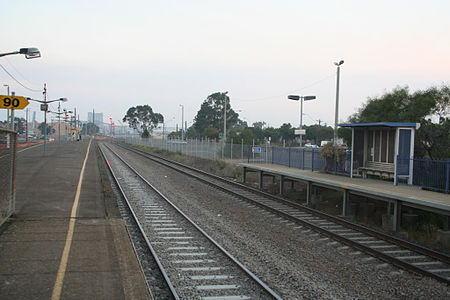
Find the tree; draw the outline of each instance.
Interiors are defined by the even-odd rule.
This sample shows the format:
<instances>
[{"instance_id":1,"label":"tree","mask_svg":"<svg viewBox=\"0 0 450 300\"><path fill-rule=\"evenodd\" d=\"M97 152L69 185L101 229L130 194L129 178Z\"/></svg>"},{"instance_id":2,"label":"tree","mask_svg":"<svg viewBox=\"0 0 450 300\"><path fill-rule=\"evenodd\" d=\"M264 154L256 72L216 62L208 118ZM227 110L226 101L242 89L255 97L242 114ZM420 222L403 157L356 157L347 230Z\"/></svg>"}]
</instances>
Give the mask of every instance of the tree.
<instances>
[{"instance_id":1,"label":"tree","mask_svg":"<svg viewBox=\"0 0 450 300\"><path fill-rule=\"evenodd\" d=\"M21 134L25 133L26 127L26 120L24 118L20 118L16 117L13 119L15 120L14 123L17 124L17 127L15 127L17 130L19 134Z\"/></svg>"},{"instance_id":2,"label":"tree","mask_svg":"<svg viewBox=\"0 0 450 300\"><path fill-rule=\"evenodd\" d=\"M226 103L226 119L227 131L233 128L238 124L242 127L242 122L238 122L238 114L231 108L230 99L227 95L227 92L223 93L218 92L208 96L206 100L202 104L200 109L195 117L193 126L196 132L203 136L207 136L204 130L210 130L207 128L216 128L219 132L223 132L224 124L224 113L225 101Z\"/></svg>"},{"instance_id":3,"label":"tree","mask_svg":"<svg viewBox=\"0 0 450 300\"><path fill-rule=\"evenodd\" d=\"M88 124L83 124L82 131L84 135L89 135L94 134L99 132L99 127L93 123L86 123Z\"/></svg>"},{"instance_id":4,"label":"tree","mask_svg":"<svg viewBox=\"0 0 450 300\"><path fill-rule=\"evenodd\" d=\"M46 130L47 128L46 135L49 135L51 133L55 133L55 128L54 130L51 126L50 127L47 123ZM43 121L38 127L38 128L41 132L42 136L43 134L44 136L45 124Z\"/></svg>"},{"instance_id":5,"label":"tree","mask_svg":"<svg viewBox=\"0 0 450 300\"><path fill-rule=\"evenodd\" d=\"M294 132L295 130L290 123L285 123L281 125L279 129L280 134L280 138L289 144L290 143L295 140L295 136Z\"/></svg>"},{"instance_id":6,"label":"tree","mask_svg":"<svg viewBox=\"0 0 450 300\"><path fill-rule=\"evenodd\" d=\"M353 115L349 118L349 122L354 123L383 122L414 122L422 124L417 132L415 146L415 153L421 155L427 155L432 158L440 158L449 157L449 138L449 131L448 127L450 110L450 87L445 85L439 88L433 87L423 91L418 91L410 93L408 87L401 88L397 87L391 92L386 93L380 97L376 98L369 98L366 104ZM437 119L437 122L432 122L433 117Z\"/></svg>"},{"instance_id":7,"label":"tree","mask_svg":"<svg viewBox=\"0 0 450 300\"><path fill-rule=\"evenodd\" d=\"M333 128L332 128L328 126L313 125L309 126L305 126L306 133L305 138L307 140L314 140L314 144L320 145L321 141L331 140L333 137Z\"/></svg>"},{"instance_id":8,"label":"tree","mask_svg":"<svg viewBox=\"0 0 450 300\"><path fill-rule=\"evenodd\" d=\"M140 133L142 137L149 137L154 128L160 123L164 122L163 116L159 113L155 113L149 105L140 105L138 106L129 108L126 114L123 119L123 122L128 122L130 128L132 128L136 130Z\"/></svg>"}]
</instances>

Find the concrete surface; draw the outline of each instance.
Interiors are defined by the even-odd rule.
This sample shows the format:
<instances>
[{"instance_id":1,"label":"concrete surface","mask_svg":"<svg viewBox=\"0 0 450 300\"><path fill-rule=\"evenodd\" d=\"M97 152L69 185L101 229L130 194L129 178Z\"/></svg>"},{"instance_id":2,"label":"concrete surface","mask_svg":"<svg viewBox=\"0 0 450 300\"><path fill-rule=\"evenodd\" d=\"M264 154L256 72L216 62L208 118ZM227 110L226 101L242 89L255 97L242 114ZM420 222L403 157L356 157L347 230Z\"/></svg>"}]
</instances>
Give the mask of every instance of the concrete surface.
<instances>
[{"instance_id":1,"label":"concrete surface","mask_svg":"<svg viewBox=\"0 0 450 300\"><path fill-rule=\"evenodd\" d=\"M44 158L42 145L20 151L18 155L16 194L16 214L0 228L0 299L50 299L52 294L67 234L70 216L82 165L88 147L89 139L77 142L52 142L47 144L47 154ZM151 299L125 226L111 192L105 189L103 183L105 179L104 170L99 169L97 152L94 141L90 149L81 189L78 211L73 238L60 299Z\"/></svg>"}]
</instances>

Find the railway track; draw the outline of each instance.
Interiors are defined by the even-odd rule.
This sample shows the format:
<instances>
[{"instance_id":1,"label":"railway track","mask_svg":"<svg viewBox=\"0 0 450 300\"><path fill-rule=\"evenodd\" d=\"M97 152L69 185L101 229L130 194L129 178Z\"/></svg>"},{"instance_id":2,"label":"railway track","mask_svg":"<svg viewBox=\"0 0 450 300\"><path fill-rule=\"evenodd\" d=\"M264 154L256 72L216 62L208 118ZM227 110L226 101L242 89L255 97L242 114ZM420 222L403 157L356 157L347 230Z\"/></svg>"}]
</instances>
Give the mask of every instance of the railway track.
<instances>
[{"instance_id":1,"label":"railway track","mask_svg":"<svg viewBox=\"0 0 450 300\"><path fill-rule=\"evenodd\" d=\"M118 144L118 146L152 160L165 166L201 181L215 188L228 193L242 200L256 205L309 228L345 244L358 249L399 267L437 280L449 284L450 282L450 256L392 236L384 233L307 207L260 191L243 185L167 159L149 153L144 151Z\"/></svg>"},{"instance_id":2,"label":"railway track","mask_svg":"<svg viewBox=\"0 0 450 300\"><path fill-rule=\"evenodd\" d=\"M157 299L205 299L209 300L224 299L230 300L237 299L281 299L278 295L233 257L204 231L193 222L168 199L155 188L123 159L109 147L102 143L100 149L127 204L130 214L146 241L146 245L154 258L164 283L156 282L154 287L149 281L153 295L158 292Z\"/></svg>"}]
</instances>

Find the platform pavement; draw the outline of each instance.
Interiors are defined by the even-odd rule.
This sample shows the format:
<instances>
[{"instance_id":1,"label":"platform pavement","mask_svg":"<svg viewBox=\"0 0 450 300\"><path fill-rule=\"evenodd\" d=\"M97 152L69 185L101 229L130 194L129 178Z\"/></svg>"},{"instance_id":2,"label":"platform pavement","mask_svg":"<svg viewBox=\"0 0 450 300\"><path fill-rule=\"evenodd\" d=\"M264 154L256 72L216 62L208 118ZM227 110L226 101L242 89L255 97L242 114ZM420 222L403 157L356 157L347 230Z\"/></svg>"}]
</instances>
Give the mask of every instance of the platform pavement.
<instances>
[{"instance_id":1,"label":"platform pavement","mask_svg":"<svg viewBox=\"0 0 450 300\"><path fill-rule=\"evenodd\" d=\"M71 215L80 175L90 140L86 139L82 141L58 142L47 143L46 157L43 156L43 144L19 151L16 182L16 214L0 228L0 299L51 299L53 294L53 299L151 299L124 223L111 192L105 191L102 184L102 171L98 167L98 158L94 140L92 141L84 173L76 218L72 218L74 226L73 238L67 243L67 239ZM67 248L67 244L71 245L66 268L61 268L63 249ZM58 270L62 288L59 297L54 293Z\"/></svg>"},{"instance_id":2,"label":"platform pavement","mask_svg":"<svg viewBox=\"0 0 450 300\"><path fill-rule=\"evenodd\" d=\"M318 172L313 172L310 170L303 170L275 164L249 163L240 163L239 166L252 170L265 172L268 174L282 175L291 178L312 182L339 189L347 189L353 192L357 192L378 197L403 201L412 205L417 205L426 209L432 209L437 210L445 215L450 215L450 195L431 191L422 190L415 186L401 185L396 186L391 182L381 180L373 179L353 178Z\"/></svg>"}]
</instances>

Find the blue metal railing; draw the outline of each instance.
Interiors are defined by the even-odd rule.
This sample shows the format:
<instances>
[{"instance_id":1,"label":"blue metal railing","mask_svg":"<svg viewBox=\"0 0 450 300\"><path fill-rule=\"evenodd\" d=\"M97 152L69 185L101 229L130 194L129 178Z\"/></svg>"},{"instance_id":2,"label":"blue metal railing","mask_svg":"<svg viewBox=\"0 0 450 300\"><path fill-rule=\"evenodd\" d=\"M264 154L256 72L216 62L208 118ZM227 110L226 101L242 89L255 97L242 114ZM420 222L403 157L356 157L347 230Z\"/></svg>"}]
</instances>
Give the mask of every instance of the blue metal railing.
<instances>
[{"instance_id":1,"label":"blue metal railing","mask_svg":"<svg viewBox=\"0 0 450 300\"><path fill-rule=\"evenodd\" d=\"M350 160L351 158L350 153L346 153L339 163L335 160L327 161L320 157L320 150L318 149L299 148L281 147L271 147L272 155L272 164L278 164L298 169L316 171L323 170L328 173L344 175L350 176Z\"/></svg>"},{"instance_id":2,"label":"blue metal railing","mask_svg":"<svg viewBox=\"0 0 450 300\"><path fill-rule=\"evenodd\" d=\"M435 160L424 158L402 158L398 157L397 160L399 166L406 165L406 161L409 168L409 163L413 163L413 185L420 186L427 189L434 190L446 193L449 193L450 189L450 159L442 160Z\"/></svg>"},{"instance_id":3,"label":"blue metal railing","mask_svg":"<svg viewBox=\"0 0 450 300\"><path fill-rule=\"evenodd\" d=\"M263 147L262 152L251 161L251 147L249 147L249 162L259 162L283 165L292 168L296 168L304 170L319 171L321 170L331 174L350 176L351 168L351 151L345 153L339 162L332 160L327 161L320 157L320 149L280 147L274 146L272 147ZM412 184L418 186L428 189L446 193L450 193L450 159L442 160L435 160L424 158L406 158L398 156L397 159L396 169L397 181L408 177L411 164L413 169L413 177Z\"/></svg>"}]
</instances>

